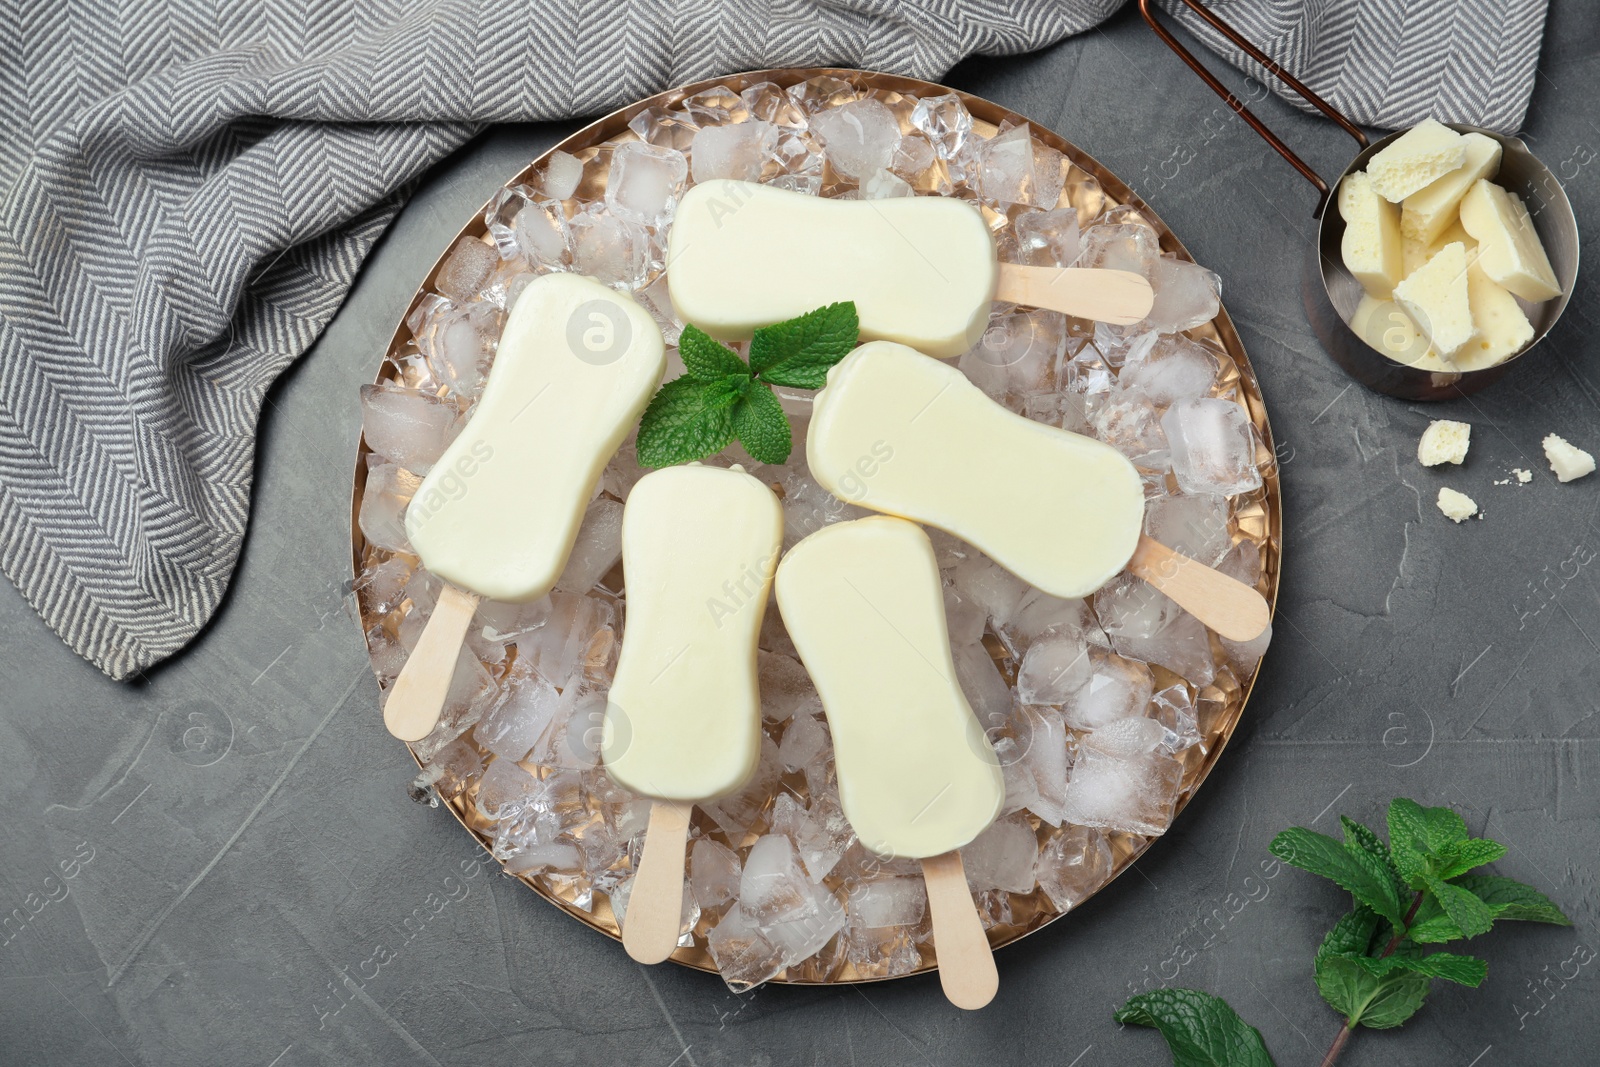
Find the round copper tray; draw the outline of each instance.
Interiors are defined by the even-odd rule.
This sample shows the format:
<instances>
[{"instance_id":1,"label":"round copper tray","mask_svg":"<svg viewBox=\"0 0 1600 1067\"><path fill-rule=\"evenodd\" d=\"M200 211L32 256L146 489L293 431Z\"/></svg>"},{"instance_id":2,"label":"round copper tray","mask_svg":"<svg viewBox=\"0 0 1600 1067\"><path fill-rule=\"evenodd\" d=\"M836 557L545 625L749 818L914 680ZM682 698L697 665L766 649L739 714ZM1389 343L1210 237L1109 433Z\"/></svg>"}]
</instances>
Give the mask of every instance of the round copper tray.
<instances>
[{"instance_id":1,"label":"round copper tray","mask_svg":"<svg viewBox=\"0 0 1600 1067\"><path fill-rule=\"evenodd\" d=\"M880 73L831 68L767 70L699 81L648 97L593 122L553 147L587 161L610 144L636 139L627 126L631 118L650 107L671 107L696 92L723 84L736 92L764 80L786 87L821 74L841 78L860 88L929 95L956 92L973 116L975 135L993 137L1002 122L1023 123L1029 120L993 102L921 80ZM1260 547L1262 574L1258 588L1275 607L1280 573L1282 518L1279 478L1265 404L1239 337L1225 308L1210 322L1187 333L1218 342L1237 365L1237 392L1261 438L1262 488L1234 501L1235 537L1253 540ZM1184 753L1185 774L1176 812L1181 813L1216 763L1238 723L1259 670L1259 665L1246 676L1200 689L1196 700L1202 743ZM1063 153L1072 168L1059 205L1071 204L1075 176L1093 176L1104 195L1103 209L1121 204L1135 207L1159 234L1161 250L1189 260L1194 258L1151 209L1102 164L1051 131L1030 122L1035 138ZM1011 894L1011 922L991 927L988 938L997 949L1033 932L1062 916L1040 888L1026 896ZM533 873L517 879L572 917L614 940L621 937L607 901L597 893L592 910L583 910ZM351 505L352 561L356 576L379 550L368 546L356 520L365 486L368 448L364 439L358 447ZM1129 868L1156 839L1111 832L1114 867L1108 885ZM467 794L446 805L486 851L490 845L485 821ZM429 290L445 253L461 237L483 237L485 203L449 242L408 306L406 315ZM676 951L672 960L714 974L717 967L699 943ZM786 975L773 980L794 985L889 980L857 977L848 963L838 975L824 980ZM396 353L413 339L403 315L385 353ZM506 185L529 183L546 156L539 156ZM385 359L376 381L394 380L396 366ZM937 966L927 946L917 974ZM364 635L376 622L363 608L360 620Z\"/></svg>"}]
</instances>

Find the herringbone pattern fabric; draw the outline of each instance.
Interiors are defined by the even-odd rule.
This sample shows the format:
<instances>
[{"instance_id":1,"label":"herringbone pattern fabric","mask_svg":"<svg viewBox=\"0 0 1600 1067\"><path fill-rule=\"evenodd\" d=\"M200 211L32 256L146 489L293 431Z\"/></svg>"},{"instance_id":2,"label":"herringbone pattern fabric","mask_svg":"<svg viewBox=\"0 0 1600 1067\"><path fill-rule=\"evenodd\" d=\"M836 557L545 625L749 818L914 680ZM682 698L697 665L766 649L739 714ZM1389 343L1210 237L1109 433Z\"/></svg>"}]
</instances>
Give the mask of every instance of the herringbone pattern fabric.
<instances>
[{"instance_id":1,"label":"herringbone pattern fabric","mask_svg":"<svg viewBox=\"0 0 1600 1067\"><path fill-rule=\"evenodd\" d=\"M1122 4L1116 0L403 0L0 0L0 94L9 116L0 126L0 567L70 646L114 678L124 678L180 649L214 612L235 565L248 515L255 428L265 390L328 322L412 179L488 122L556 119L602 112L675 83L745 68L834 64L937 77L964 55L1024 52L1093 26ZM1220 6L1244 31L1365 123L1406 124L1427 113L1512 129L1527 105L1542 24L1544 0L1235 0Z\"/></svg>"}]
</instances>

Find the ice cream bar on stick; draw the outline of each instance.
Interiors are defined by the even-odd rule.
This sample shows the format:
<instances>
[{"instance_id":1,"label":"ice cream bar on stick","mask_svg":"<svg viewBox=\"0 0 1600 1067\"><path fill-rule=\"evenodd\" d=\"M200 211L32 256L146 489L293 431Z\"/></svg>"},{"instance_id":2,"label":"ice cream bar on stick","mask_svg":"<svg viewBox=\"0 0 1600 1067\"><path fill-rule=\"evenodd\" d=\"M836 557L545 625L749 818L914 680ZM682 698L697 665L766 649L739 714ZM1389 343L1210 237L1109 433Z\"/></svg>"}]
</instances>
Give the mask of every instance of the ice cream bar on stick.
<instances>
[{"instance_id":1,"label":"ice cream bar on stick","mask_svg":"<svg viewBox=\"0 0 1600 1067\"><path fill-rule=\"evenodd\" d=\"M752 183L721 179L696 184L681 200L669 237L668 276L671 299L682 317L722 340L748 340L756 328L791 318L836 301L855 301L863 339L895 340L942 359L958 356L976 344L986 329L992 300L1000 299L1116 324L1131 324L1146 317L1154 296L1146 278L1129 271L1028 266L997 262L993 238L977 209L961 200L935 196L856 201L828 199Z\"/></svg>"},{"instance_id":2,"label":"ice cream bar on stick","mask_svg":"<svg viewBox=\"0 0 1600 1067\"><path fill-rule=\"evenodd\" d=\"M1143 535L1145 501L1141 479L1126 457L1102 442L1019 416L991 400L955 367L926 358L904 345L875 341L857 349L829 371L826 387L816 394L807 441L807 463L814 478L837 497L860 506L935 526L977 547L1022 580L1055 597L1078 598L1092 593L1124 569L1151 583L1222 636L1239 642L1256 638L1270 623L1269 607L1257 591Z\"/></svg>"},{"instance_id":3,"label":"ice cream bar on stick","mask_svg":"<svg viewBox=\"0 0 1600 1067\"><path fill-rule=\"evenodd\" d=\"M405 513L406 533L426 569L445 581L435 610L384 703L385 724L393 735L408 742L424 738L436 725L464 636L480 598L522 603L544 597L561 575L599 475L645 407L666 371L660 327L633 299L582 275L560 273L541 276L527 285L508 317L488 379L468 424L423 481Z\"/></svg>"},{"instance_id":4,"label":"ice cream bar on stick","mask_svg":"<svg viewBox=\"0 0 1600 1067\"><path fill-rule=\"evenodd\" d=\"M927 886L942 987L953 1004L966 1010L984 1007L997 991L997 971L965 878L959 851L993 822L1004 802L1004 782L997 758L955 677L939 575L931 542L918 525L901 519L876 516L827 526L802 540L782 559L776 579L777 601L788 631L822 701L833 742L841 807L863 846L880 855L920 859Z\"/></svg>"},{"instance_id":5,"label":"ice cream bar on stick","mask_svg":"<svg viewBox=\"0 0 1600 1067\"><path fill-rule=\"evenodd\" d=\"M622 545L627 614L618 666L608 697L601 749L603 764L620 785L653 801L645 842L622 923L623 945L633 959L650 965L667 959L679 939L686 841L692 806L739 790L758 766L761 732L756 660L757 642L782 541L783 519L779 501L769 488L741 469L691 465L661 469L642 478L631 491L623 516Z\"/></svg>"}]
</instances>

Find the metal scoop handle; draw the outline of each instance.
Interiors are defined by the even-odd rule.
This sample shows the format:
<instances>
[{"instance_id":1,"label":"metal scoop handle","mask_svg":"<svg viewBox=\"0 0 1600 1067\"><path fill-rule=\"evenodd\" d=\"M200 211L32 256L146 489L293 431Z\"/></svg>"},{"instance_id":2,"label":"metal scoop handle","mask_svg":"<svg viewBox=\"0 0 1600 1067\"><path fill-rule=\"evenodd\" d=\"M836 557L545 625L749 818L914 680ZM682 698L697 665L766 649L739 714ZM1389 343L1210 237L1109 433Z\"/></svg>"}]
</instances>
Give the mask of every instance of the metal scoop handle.
<instances>
[{"instance_id":1,"label":"metal scoop handle","mask_svg":"<svg viewBox=\"0 0 1600 1067\"><path fill-rule=\"evenodd\" d=\"M1303 176L1319 190L1320 196L1313 216L1320 217L1331 194L1327 182L1276 135L1181 43L1155 17L1152 0L1138 0L1141 15L1160 39L1173 51L1237 114ZM1214 29L1236 45L1301 97L1339 125L1364 149L1368 143L1367 136L1339 111L1320 97L1197 0L1181 1Z\"/></svg>"}]
</instances>

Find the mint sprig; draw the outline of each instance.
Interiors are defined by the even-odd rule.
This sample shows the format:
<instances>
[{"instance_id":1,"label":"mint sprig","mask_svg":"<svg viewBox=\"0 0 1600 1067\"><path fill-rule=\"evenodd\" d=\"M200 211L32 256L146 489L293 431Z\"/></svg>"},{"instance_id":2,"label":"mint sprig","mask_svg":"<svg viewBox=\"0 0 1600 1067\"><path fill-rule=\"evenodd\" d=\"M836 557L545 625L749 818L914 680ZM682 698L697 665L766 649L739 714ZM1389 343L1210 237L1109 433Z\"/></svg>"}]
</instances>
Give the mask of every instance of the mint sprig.
<instances>
[{"instance_id":1,"label":"mint sprig","mask_svg":"<svg viewBox=\"0 0 1600 1067\"><path fill-rule=\"evenodd\" d=\"M677 345L687 373L663 385L649 403L641 421L637 446L641 466L662 467L692 461L719 452L737 437L753 459L766 464L785 463L792 449L792 430L771 385L818 389L825 383L828 370L856 347L860 323L852 301L828 305L791 320L757 329L750 344L750 363L694 325L685 326Z\"/></svg>"},{"instance_id":2,"label":"mint sprig","mask_svg":"<svg viewBox=\"0 0 1600 1067\"><path fill-rule=\"evenodd\" d=\"M1268 849L1282 861L1335 882L1353 895L1353 908L1334 925L1315 952L1313 972L1317 991L1342 1017L1341 1027L1322 1063L1334 1064L1357 1028L1386 1029L1403 1025L1421 1008L1434 978L1476 988L1487 978L1487 963L1477 957L1422 947L1479 936L1500 920L1532 921L1571 926L1571 920L1539 890L1503 876L1470 872L1505 855L1504 844L1470 837L1464 821L1451 808L1429 808L1400 797L1387 810L1388 843L1363 824L1341 816L1344 841L1297 826L1277 834ZM1158 1027L1166 1038L1177 1067L1199 1067L1212 1063L1271 1065L1259 1033L1242 1021L1222 999L1196 990L1162 989L1132 997L1114 1017L1120 1022Z\"/></svg>"}]
</instances>

